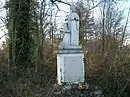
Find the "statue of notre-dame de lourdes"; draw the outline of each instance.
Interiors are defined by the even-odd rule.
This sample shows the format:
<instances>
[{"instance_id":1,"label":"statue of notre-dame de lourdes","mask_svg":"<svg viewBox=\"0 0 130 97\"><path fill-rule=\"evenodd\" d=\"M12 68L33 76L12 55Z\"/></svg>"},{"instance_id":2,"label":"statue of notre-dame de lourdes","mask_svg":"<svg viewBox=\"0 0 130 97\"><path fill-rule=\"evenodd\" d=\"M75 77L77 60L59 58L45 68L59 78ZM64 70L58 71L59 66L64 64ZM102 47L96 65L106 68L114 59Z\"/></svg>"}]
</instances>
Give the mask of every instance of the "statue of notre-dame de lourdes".
<instances>
[{"instance_id":1,"label":"statue of notre-dame de lourdes","mask_svg":"<svg viewBox=\"0 0 130 97\"><path fill-rule=\"evenodd\" d=\"M57 54L57 80L59 85L61 85L65 83L68 84L75 84L84 83L85 79L85 76L84 71L85 73L84 67L84 63L83 58L84 60L84 54L82 50L81 46L79 46L79 17L77 13L76 12L76 7L73 5L71 5L70 8L70 13L66 18L66 20L64 26L64 35L63 40L60 45L59 48L59 50Z\"/></svg>"},{"instance_id":2,"label":"statue of notre-dame de lourdes","mask_svg":"<svg viewBox=\"0 0 130 97\"><path fill-rule=\"evenodd\" d=\"M79 46L79 17L77 13L76 12L76 8L73 4L71 7L70 5L70 14L66 17L64 25L64 33L63 40L60 45L60 48L66 48L72 46Z\"/></svg>"}]
</instances>

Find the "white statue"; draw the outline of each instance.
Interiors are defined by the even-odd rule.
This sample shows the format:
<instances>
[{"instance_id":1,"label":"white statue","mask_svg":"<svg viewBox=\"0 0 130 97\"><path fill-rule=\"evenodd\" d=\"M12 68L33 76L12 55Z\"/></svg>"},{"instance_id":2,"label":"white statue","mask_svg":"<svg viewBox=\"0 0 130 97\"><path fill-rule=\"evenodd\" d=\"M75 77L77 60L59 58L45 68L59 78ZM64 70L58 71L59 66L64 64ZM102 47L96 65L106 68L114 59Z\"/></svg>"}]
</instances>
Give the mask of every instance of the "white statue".
<instances>
[{"instance_id":1,"label":"white statue","mask_svg":"<svg viewBox=\"0 0 130 97\"><path fill-rule=\"evenodd\" d=\"M84 60L84 54L82 50L82 48L83 47L79 46L79 17L77 13L76 14L76 9L74 5L70 6L70 13L66 19L66 21L64 25L64 32L63 32L64 34L63 41L61 42L59 51L57 55L57 71L58 83L59 85L63 85L65 83L69 85L70 86L72 85L70 84L75 84L79 85L80 83L84 83L85 79L84 63L83 58Z\"/></svg>"},{"instance_id":2,"label":"white statue","mask_svg":"<svg viewBox=\"0 0 130 97\"><path fill-rule=\"evenodd\" d=\"M68 15L66 18L66 23L65 21L63 28L64 26L63 32L64 30L63 36L63 40L60 45L61 48L67 48L65 47L70 46L70 40L71 36L70 38L71 34L68 22Z\"/></svg>"},{"instance_id":3,"label":"white statue","mask_svg":"<svg viewBox=\"0 0 130 97\"><path fill-rule=\"evenodd\" d=\"M73 4L70 8L71 9L70 12L71 10L69 17L70 28L71 36L71 45L73 45L78 46L79 44L79 17L77 13L76 12L76 8Z\"/></svg>"},{"instance_id":4,"label":"white statue","mask_svg":"<svg viewBox=\"0 0 130 97\"><path fill-rule=\"evenodd\" d=\"M70 13L68 17L66 19L67 22L64 24L64 35L63 40L60 45L60 47L65 48L69 46L79 46L79 17L77 13L76 14L76 9L74 5L71 5L70 8Z\"/></svg>"}]
</instances>

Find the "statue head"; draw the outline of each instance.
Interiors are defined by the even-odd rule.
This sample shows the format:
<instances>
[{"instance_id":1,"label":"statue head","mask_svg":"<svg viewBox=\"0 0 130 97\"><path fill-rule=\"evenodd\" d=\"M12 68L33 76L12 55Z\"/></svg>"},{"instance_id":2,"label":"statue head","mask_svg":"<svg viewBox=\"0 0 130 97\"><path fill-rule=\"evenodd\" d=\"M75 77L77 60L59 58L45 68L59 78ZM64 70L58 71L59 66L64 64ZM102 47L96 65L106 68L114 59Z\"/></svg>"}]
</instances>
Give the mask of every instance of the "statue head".
<instances>
[{"instance_id":1,"label":"statue head","mask_svg":"<svg viewBox=\"0 0 130 97\"><path fill-rule=\"evenodd\" d=\"M75 5L71 5L70 8L71 12L76 12L76 8Z\"/></svg>"}]
</instances>

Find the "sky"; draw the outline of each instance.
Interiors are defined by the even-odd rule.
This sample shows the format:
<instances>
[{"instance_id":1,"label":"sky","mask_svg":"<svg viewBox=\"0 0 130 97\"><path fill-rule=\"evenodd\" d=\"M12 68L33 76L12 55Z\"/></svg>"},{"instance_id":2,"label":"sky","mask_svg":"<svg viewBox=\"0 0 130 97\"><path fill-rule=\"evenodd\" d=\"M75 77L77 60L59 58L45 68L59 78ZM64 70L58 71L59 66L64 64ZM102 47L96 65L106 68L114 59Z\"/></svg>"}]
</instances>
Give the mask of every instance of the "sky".
<instances>
[{"instance_id":1,"label":"sky","mask_svg":"<svg viewBox=\"0 0 130 97\"><path fill-rule=\"evenodd\" d=\"M6 11L5 10L4 11L2 7L4 6L5 0L0 0L0 44L2 44L2 41L6 40L5 39L5 37L1 38L5 33L5 30L7 32L4 26L4 21L3 21L5 17L6 13L5 15Z\"/></svg>"},{"instance_id":2,"label":"sky","mask_svg":"<svg viewBox=\"0 0 130 97\"><path fill-rule=\"evenodd\" d=\"M62 26L61 25L62 23L63 25L66 14L70 13L69 12L69 6L65 4L59 3L58 4L58 5L61 11L60 10L57 14L57 18L56 19L58 27ZM5 22L1 20L1 19L5 20L2 18L5 18L6 14L6 11L2 9L1 9L3 5L4 7L4 4L6 0L0 0L0 45L1 43L2 45L2 41L5 41L5 37L1 38L6 32L7 34L7 31L5 27L1 27L5 25L4 24L3 22ZM128 7L130 6L130 0L118 0L120 1L120 5L119 5L121 10L124 9L125 9L125 14L123 15L127 15L128 11ZM99 12L98 9L94 9L94 16L97 16ZM79 0L61 0L64 1L71 2L75 2ZM81 0L84 1L86 4L87 2L87 0ZM129 42L130 42L130 38L126 41ZM96 5L99 1L94 4Z\"/></svg>"}]
</instances>

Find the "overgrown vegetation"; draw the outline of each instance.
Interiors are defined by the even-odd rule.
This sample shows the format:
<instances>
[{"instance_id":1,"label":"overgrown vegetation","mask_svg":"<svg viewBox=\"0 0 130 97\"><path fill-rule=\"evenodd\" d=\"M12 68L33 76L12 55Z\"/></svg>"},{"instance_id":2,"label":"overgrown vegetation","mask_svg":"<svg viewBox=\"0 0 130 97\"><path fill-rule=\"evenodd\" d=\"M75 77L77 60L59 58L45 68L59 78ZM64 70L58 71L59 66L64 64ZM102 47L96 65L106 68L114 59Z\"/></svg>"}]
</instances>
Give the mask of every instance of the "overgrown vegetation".
<instances>
[{"instance_id":1,"label":"overgrown vegetation","mask_svg":"<svg viewBox=\"0 0 130 97\"><path fill-rule=\"evenodd\" d=\"M53 86L56 82L56 55L55 51L58 50L58 46L60 41L61 41L61 37L58 37L61 33L57 35L58 30L55 19L52 19L56 16L50 8L48 8L48 1L44 0L39 2L34 0L11 0L7 2L5 7L7 11L6 23L6 27L8 31L7 41L3 44L0 50L0 97L87 97L91 91L85 90L81 91L81 90L62 91L61 93L56 94L54 89L61 89L57 86ZM115 3L113 0L104 0L100 8L101 13L98 20L94 20L95 16L92 16L92 9L98 7L98 6L91 8L88 6L86 7L83 2L79 2L76 6L77 6L77 11L81 19L80 24L80 42L83 46L85 57L86 82L92 85L100 86L103 92L104 97L123 97L126 95L125 97L130 97L130 81L129 83L130 75L130 45L124 45L125 39L128 32L128 24L130 8L127 15L123 15L123 11L119 11L118 2ZM51 5L56 6L55 11L58 7L55 5L58 3L64 3L69 5L68 3L58 0L54 1L50 0ZM88 5L93 4L94 7L94 2L90 1L89 0ZM91 97L95 97L92 94ZM51 15L48 13L53 13ZM122 22L125 21L125 23Z\"/></svg>"}]
</instances>

